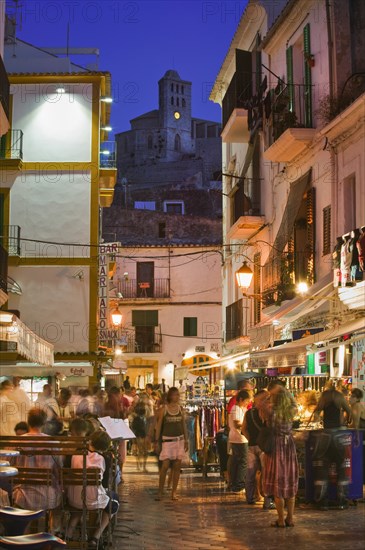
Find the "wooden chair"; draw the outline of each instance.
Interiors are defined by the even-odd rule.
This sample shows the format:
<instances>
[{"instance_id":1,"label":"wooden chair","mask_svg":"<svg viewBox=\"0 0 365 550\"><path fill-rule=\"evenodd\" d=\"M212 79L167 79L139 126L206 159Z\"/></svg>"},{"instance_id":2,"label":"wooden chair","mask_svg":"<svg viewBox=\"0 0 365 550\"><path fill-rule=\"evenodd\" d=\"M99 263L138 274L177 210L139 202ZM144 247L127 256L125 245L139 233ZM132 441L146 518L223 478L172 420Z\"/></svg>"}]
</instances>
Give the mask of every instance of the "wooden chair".
<instances>
[{"instance_id":1,"label":"wooden chair","mask_svg":"<svg viewBox=\"0 0 365 550\"><path fill-rule=\"evenodd\" d=\"M63 508L65 512L69 512L70 516L75 513L82 514L81 522L82 539L84 538L83 533L87 532L88 528L95 525L101 518L101 514L102 510L87 510L86 493L86 489L92 487L99 487L102 482L101 472L99 468L88 468L84 469L70 468L61 468L61 485L64 495L64 501ZM83 509L72 508L67 501L67 489L71 487L82 487ZM69 547L83 548L82 542L76 541L68 541Z\"/></svg>"}]
</instances>

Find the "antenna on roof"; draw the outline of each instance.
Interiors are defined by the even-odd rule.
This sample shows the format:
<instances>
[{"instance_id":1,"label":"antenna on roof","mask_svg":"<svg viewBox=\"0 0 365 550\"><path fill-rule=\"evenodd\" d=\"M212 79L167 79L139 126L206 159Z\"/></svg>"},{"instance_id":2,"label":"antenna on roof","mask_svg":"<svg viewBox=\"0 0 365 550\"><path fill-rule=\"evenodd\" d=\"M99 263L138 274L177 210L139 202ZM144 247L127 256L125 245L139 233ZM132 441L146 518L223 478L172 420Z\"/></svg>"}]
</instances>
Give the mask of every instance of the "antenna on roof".
<instances>
[{"instance_id":1,"label":"antenna on roof","mask_svg":"<svg viewBox=\"0 0 365 550\"><path fill-rule=\"evenodd\" d=\"M22 27L23 5L22 0L8 0L6 4L6 36L5 40L9 43L15 43L16 39L17 31L22 31Z\"/></svg>"}]
</instances>

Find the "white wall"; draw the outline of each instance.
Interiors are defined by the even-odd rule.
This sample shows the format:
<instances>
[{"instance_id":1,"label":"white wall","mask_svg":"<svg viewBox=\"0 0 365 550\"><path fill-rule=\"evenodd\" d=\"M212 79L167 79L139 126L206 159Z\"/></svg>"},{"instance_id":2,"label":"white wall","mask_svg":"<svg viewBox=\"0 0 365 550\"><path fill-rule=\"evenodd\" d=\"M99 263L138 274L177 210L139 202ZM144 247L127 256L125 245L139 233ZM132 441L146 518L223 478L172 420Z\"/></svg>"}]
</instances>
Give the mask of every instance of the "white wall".
<instances>
[{"instance_id":1,"label":"white wall","mask_svg":"<svg viewBox=\"0 0 365 550\"><path fill-rule=\"evenodd\" d=\"M10 225L20 225L22 239L27 239L63 243L90 243L90 172L41 172L25 171L18 175L11 189L10 196ZM31 257L35 256L50 257L90 257L90 251L89 247L78 247L54 245L21 241L22 256Z\"/></svg>"},{"instance_id":2,"label":"white wall","mask_svg":"<svg viewBox=\"0 0 365 550\"><path fill-rule=\"evenodd\" d=\"M222 320L220 302L222 298L221 255L211 252L217 249L196 247L173 247L171 255L171 300L152 299L143 301L120 300L119 308L123 315L123 325L132 331L132 310L142 309L151 310L158 310L162 335L162 353L146 354L134 354L126 353L122 359L127 360L137 356L146 359L159 361L159 380L164 377L168 384L172 384L172 368L168 364L170 360L179 367L184 359L197 354L195 346L204 346L206 355L216 359L218 354L212 350L211 344L218 344L220 354L221 350ZM136 261L155 261L155 278L168 278L169 274L167 248L163 247L148 248L120 249L120 256L130 256L130 258L118 258L117 270L113 281L123 277L123 273L128 272L130 280L136 278ZM184 317L198 317L198 336L193 338L184 337L183 327ZM197 251L198 255L183 256Z\"/></svg>"},{"instance_id":3,"label":"white wall","mask_svg":"<svg viewBox=\"0 0 365 550\"><path fill-rule=\"evenodd\" d=\"M23 130L23 160L27 162L89 162L91 158L92 104L92 84L63 84L68 93L62 94L56 93L56 88L62 84L62 80L59 84L18 84L10 86L13 97L13 115L12 128Z\"/></svg>"},{"instance_id":4,"label":"white wall","mask_svg":"<svg viewBox=\"0 0 365 550\"><path fill-rule=\"evenodd\" d=\"M20 266L18 267L9 267L9 275L16 280L22 290L22 295L20 296L9 293L9 309L15 309L20 310L21 320L34 332L55 346L55 352L87 352L89 348L88 336L89 314L89 291L90 277L89 268L85 266ZM73 277L81 269L83 273L83 280Z\"/></svg>"}]
</instances>

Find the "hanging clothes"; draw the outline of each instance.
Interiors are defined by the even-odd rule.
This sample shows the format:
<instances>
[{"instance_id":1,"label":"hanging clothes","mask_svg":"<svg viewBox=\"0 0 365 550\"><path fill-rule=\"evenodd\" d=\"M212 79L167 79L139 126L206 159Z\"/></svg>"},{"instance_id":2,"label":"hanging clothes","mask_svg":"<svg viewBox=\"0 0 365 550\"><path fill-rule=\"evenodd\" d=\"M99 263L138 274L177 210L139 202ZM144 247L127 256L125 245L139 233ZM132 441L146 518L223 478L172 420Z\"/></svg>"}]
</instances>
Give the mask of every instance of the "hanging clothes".
<instances>
[{"instance_id":1,"label":"hanging clothes","mask_svg":"<svg viewBox=\"0 0 365 550\"><path fill-rule=\"evenodd\" d=\"M350 283L351 277L351 272L352 252L350 248L350 235L343 238L344 242L341 248L341 284L343 287Z\"/></svg>"},{"instance_id":2,"label":"hanging clothes","mask_svg":"<svg viewBox=\"0 0 365 550\"><path fill-rule=\"evenodd\" d=\"M336 244L333 250L332 255L333 263L332 261L333 269L333 281L334 287L336 287L340 286L341 282L341 250L343 242L342 237L338 237L337 240Z\"/></svg>"},{"instance_id":3,"label":"hanging clothes","mask_svg":"<svg viewBox=\"0 0 365 550\"><path fill-rule=\"evenodd\" d=\"M358 251L359 267L362 272L364 272L365 270L365 226L361 228L359 237L357 241L356 246Z\"/></svg>"},{"instance_id":4,"label":"hanging clothes","mask_svg":"<svg viewBox=\"0 0 365 550\"><path fill-rule=\"evenodd\" d=\"M353 282L362 281L362 273L359 267L359 254L358 250L357 245L360 235L360 231L361 230L357 229L351 232L350 247L349 247L352 254L351 267L351 281Z\"/></svg>"}]
</instances>

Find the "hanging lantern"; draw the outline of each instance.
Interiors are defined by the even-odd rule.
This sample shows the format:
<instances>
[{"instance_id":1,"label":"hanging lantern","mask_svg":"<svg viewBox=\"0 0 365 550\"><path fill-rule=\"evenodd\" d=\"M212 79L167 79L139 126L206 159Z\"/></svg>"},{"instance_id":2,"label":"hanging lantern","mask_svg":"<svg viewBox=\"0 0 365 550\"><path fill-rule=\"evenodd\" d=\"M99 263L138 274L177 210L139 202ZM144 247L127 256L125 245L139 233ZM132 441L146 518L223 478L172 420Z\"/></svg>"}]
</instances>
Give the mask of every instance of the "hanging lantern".
<instances>
[{"instance_id":1,"label":"hanging lantern","mask_svg":"<svg viewBox=\"0 0 365 550\"><path fill-rule=\"evenodd\" d=\"M236 273L236 277L238 286L242 291L246 292L249 287L250 287L252 280L253 276L253 272L247 264L246 260L242 266Z\"/></svg>"}]
</instances>

